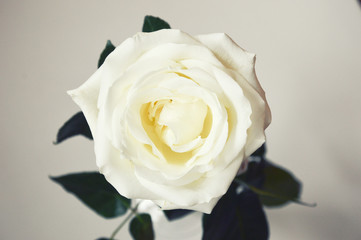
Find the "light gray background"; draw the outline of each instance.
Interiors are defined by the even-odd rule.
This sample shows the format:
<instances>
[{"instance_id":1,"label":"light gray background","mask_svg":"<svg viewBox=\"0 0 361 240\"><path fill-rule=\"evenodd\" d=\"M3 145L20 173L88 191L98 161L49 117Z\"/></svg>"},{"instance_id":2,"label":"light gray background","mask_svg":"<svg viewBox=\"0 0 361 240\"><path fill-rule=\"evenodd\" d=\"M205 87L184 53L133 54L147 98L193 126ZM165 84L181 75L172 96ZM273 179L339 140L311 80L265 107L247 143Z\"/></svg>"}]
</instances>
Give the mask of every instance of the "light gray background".
<instances>
[{"instance_id":1,"label":"light gray background","mask_svg":"<svg viewBox=\"0 0 361 240\"><path fill-rule=\"evenodd\" d=\"M29 1L0 0L0 110L1 114L0 123L0 239L94 239L101 236L109 236L121 220L103 220L48 179L48 175L57 175L73 172L96 169L91 141L78 137L55 147L52 143L58 129L69 117L79 110L65 92L80 85L95 71L99 54L108 38L117 44L141 29L143 18L146 14L160 16L169 22L173 28L179 28L191 34L226 32L242 47L257 54L257 74L267 94L273 116L273 122L267 131L269 151L267 157L291 170L304 184L302 197L305 201L319 203L315 209L292 204L280 209L267 210L271 233L271 240L336 239L361 240L360 222L361 218L360 191L361 175L361 126L361 10L356 0L225 0L141 1L83 0L79 1L67 0L60 1L38 0ZM123 229L122 235L127 237L127 229Z\"/></svg>"}]
</instances>

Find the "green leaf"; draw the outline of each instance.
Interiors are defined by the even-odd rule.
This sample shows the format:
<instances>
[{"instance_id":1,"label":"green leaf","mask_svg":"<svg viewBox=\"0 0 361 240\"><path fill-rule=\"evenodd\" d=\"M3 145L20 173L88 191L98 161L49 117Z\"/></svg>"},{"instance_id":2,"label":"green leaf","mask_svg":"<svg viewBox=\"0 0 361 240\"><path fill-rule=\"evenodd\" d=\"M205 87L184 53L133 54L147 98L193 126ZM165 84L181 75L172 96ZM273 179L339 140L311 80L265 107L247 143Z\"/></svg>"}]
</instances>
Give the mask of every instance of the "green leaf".
<instances>
[{"instance_id":1,"label":"green leaf","mask_svg":"<svg viewBox=\"0 0 361 240\"><path fill-rule=\"evenodd\" d=\"M106 58L110 53L114 51L115 47L111 42L112 41L108 40L105 47L100 56L98 63L98 68L103 64Z\"/></svg>"},{"instance_id":2,"label":"green leaf","mask_svg":"<svg viewBox=\"0 0 361 240\"><path fill-rule=\"evenodd\" d=\"M266 153L266 145L265 143L255 151L251 156L254 157L264 157Z\"/></svg>"},{"instance_id":3,"label":"green leaf","mask_svg":"<svg viewBox=\"0 0 361 240\"><path fill-rule=\"evenodd\" d=\"M149 214L143 213L139 214L133 218L129 226L129 229L132 236L134 240L153 240L154 238L154 234L151 217Z\"/></svg>"},{"instance_id":4,"label":"green leaf","mask_svg":"<svg viewBox=\"0 0 361 240\"><path fill-rule=\"evenodd\" d=\"M301 183L295 178L293 174L292 174L286 170L281 168L270 164L265 167L263 172L265 176L265 181L262 189L264 193L265 192L271 193L277 196L283 196L280 198L275 198L274 196L265 194L258 193L260 196L260 201L266 206L273 207L282 205L294 200L299 199L301 191Z\"/></svg>"},{"instance_id":5,"label":"green leaf","mask_svg":"<svg viewBox=\"0 0 361 240\"><path fill-rule=\"evenodd\" d=\"M61 176L57 177L49 177L54 181L59 184L67 191L75 195L79 199L86 205L100 215L105 218L112 218L120 216L126 213L127 210L130 206L130 200L120 195L106 180L103 175L97 172L84 172L82 173L75 173Z\"/></svg>"},{"instance_id":6,"label":"green leaf","mask_svg":"<svg viewBox=\"0 0 361 240\"><path fill-rule=\"evenodd\" d=\"M78 135L82 135L90 139L92 139L92 135L90 129L86 120L83 113L82 112L78 112L73 116L66 122L64 124L58 131L56 140L53 144L58 144L67 139L74 136Z\"/></svg>"},{"instance_id":7,"label":"green leaf","mask_svg":"<svg viewBox=\"0 0 361 240\"><path fill-rule=\"evenodd\" d=\"M148 15L146 17L145 15L142 31L145 32L152 32L157 31L163 29L169 29L171 28L169 24L165 21L160 18Z\"/></svg>"},{"instance_id":8,"label":"green leaf","mask_svg":"<svg viewBox=\"0 0 361 240\"><path fill-rule=\"evenodd\" d=\"M239 183L247 186L253 191L258 194L263 205L270 207L276 207L281 206L290 202L293 202L309 206L314 206L311 204L305 203L299 200L301 192L301 184L299 180L291 173L285 169L275 165L269 162L264 159L260 163L252 162L249 164L247 172L236 178Z\"/></svg>"},{"instance_id":9,"label":"green leaf","mask_svg":"<svg viewBox=\"0 0 361 240\"><path fill-rule=\"evenodd\" d=\"M243 189L240 193L238 184L232 183L227 192L218 202L210 214L203 214L202 222L203 232L202 240L218 240L222 239L229 240L267 240L269 236L269 229L266 216L257 194L248 189Z\"/></svg>"},{"instance_id":10,"label":"green leaf","mask_svg":"<svg viewBox=\"0 0 361 240\"><path fill-rule=\"evenodd\" d=\"M192 210L180 209L176 209L172 210L163 210L163 212L168 220L171 221L181 218L182 218L191 213L193 213L193 211Z\"/></svg>"}]
</instances>

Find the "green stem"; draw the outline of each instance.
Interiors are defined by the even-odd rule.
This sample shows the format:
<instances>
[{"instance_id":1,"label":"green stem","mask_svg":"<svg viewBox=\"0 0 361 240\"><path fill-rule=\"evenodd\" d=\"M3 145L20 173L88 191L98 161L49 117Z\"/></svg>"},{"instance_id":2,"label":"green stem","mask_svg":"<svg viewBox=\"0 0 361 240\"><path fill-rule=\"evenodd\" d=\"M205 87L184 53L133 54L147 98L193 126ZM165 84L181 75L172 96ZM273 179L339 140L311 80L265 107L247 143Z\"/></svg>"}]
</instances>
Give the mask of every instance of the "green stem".
<instances>
[{"instance_id":1,"label":"green stem","mask_svg":"<svg viewBox=\"0 0 361 240\"><path fill-rule=\"evenodd\" d=\"M131 218L131 216L132 218L135 214L138 219L139 217L139 216L137 212L137 209L139 204L138 204L133 208L129 208L130 212L131 211L125 219L121 222L119 226L115 229L110 237L110 240L114 240L115 235L119 232L119 231Z\"/></svg>"},{"instance_id":2,"label":"green stem","mask_svg":"<svg viewBox=\"0 0 361 240\"><path fill-rule=\"evenodd\" d=\"M131 212L121 223L114 231L110 237L110 240L114 240L115 235L119 232L119 231L126 223L126 222L130 220L130 219L134 214L134 212Z\"/></svg>"},{"instance_id":3,"label":"green stem","mask_svg":"<svg viewBox=\"0 0 361 240\"><path fill-rule=\"evenodd\" d=\"M130 208L130 211L134 214L137 219L138 217L138 219L141 223L145 222L143 220L139 215L137 211L137 206L138 208L139 203L138 203L135 208Z\"/></svg>"}]
</instances>

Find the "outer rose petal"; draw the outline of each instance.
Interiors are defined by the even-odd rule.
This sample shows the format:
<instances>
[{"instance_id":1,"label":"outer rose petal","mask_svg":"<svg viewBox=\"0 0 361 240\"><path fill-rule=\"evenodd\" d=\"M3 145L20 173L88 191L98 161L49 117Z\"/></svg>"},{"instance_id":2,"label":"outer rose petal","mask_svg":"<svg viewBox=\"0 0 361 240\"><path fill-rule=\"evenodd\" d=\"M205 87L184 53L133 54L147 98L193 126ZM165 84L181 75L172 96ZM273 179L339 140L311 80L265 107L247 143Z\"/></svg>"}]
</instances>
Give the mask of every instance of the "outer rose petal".
<instances>
[{"instance_id":1,"label":"outer rose petal","mask_svg":"<svg viewBox=\"0 0 361 240\"><path fill-rule=\"evenodd\" d=\"M102 72L102 68L100 68L82 85L78 88L74 90L71 90L67 92L72 98L76 104L80 107L84 114L92 133L94 139L95 137L98 114L97 104L100 88L100 84L102 76L101 77Z\"/></svg>"},{"instance_id":2,"label":"outer rose petal","mask_svg":"<svg viewBox=\"0 0 361 240\"><path fill-rule=\"evenodd\" d=\"M99 130L97 134L98 139L95 145L95 152L96 156L97 164L101 173L103 173L106 178L114 187L119 192L124 196L128 198L139 198L143 199L156 200L161 198L159 196L149 189L140 184L134 173L134 167L132 163L128 160L123 157L121 152L113 147L105 135Z\"/></svg>"},{"instance_id":3,"label":"outer rose petal","mask_svg":"<svg viewBox=\"0 0 361 240\"><path fill-rule=\"evenodd\" d=\"M252 105L253 113L251 117L252 123L251 130L247 131L249 135L246 150L246 157L251 154L264 143L265 139L264 131L271 122L271 115L269 107L265 97L265 94L257 78L255 71L255 54L246 51L240 47L227 35L223 33L213 33L215 34L199 35L194 37L211 49L224 65L242 76L235 76L235 80L239 83L242 88L249 88L247 82L257 91L259 95L252 93L252 90L249 90L249 96L254 99L254 101L250 101ZM259 96L263 99L263 103L260 101ZM247 95L247 90L245 94Z\"/></svg>"},{"instance_id":4,"label":"outer rose petal","mask_svg":"<svg viewBox=\"0 0 361 240\"><path fill-rule=\"evenodd\" d=\"M255 54L246 51L240 47L227 35L223 33L212 33L214 34L199 35L195 37L197 39L209 48L210 48L226 67L233 69L242 74L255 89L262 95L264 95L264 92L259 83L254 72L254 60Z\"/></svg>"},{"instance_id":5,"label":"outer rose petal","mask_svg":"<svg viewBox=\"0 0 361 240\"><path fill-rule=\"evenodd\" d=\"M222 171L217 175L210 177L206 177L198 183L194 184L193 188L190 189L186 187L180 188L159 188L155 189L160 195L164 194L163 191L166 191L166 193L174 193L171 195L172 201L155 201L158 205L164 209L172 209L177 208L184 209L188 209L200 211L207 213L210 213L217 202L226 192L229 189L221 187L225 185L230 185L236 175L238 171L238 167L241 163L243 159L243 151L229 166ZM152 183L143 183L150 187L157 187L157 185ZM201 199L207 199L204 201L198 201ZM182 196L182 198L177 198L177 196Z\"/></svg>"}]
</instances>

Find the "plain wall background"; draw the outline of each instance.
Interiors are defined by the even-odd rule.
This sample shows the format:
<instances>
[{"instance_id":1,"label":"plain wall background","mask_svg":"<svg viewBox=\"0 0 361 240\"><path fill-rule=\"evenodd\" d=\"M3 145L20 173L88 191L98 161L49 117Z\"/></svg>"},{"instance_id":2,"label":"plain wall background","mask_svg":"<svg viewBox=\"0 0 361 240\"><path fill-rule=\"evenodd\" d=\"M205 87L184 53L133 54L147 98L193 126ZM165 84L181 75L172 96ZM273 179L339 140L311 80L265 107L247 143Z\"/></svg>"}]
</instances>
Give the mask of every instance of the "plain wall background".
<instances>
[{"instance_id":1,"label":"plain wall background","mask_svg":"<svg viewBox=\"0 0 361 240\"><path fill-rule=\"evenodd\" d=\"M173 28L178 28L191 34L226 32L242 47L257 54L257 72L261 83L267 94L273 117L273 121L268 130L268 158L291 170L304 184L302 197L305 201L318 203L315 209L292 204L280 209L267 210L271 233L271 240L336 239L361 240L360 224L361 220L360 190L361 176L361 126L361 9L356 0L237 0L131 1L97 0L64 1L35 0L31 1L0 0L0 110L1 114L0 123L0 239L94 239L101 236L109 236L121 220L104 220L88 209L71 195L49 180L48 176L96 169L92 143L79 136L56 146L52 144L58 129L69 117L79 110L67 95L65 91L78 87L95 71L99 55L108 39L117 45L141 29L144 16L148 14L158 16L168 21ZM122 236L127 236L127 229L123 229Z\"/></svg>"}]
</instances>

